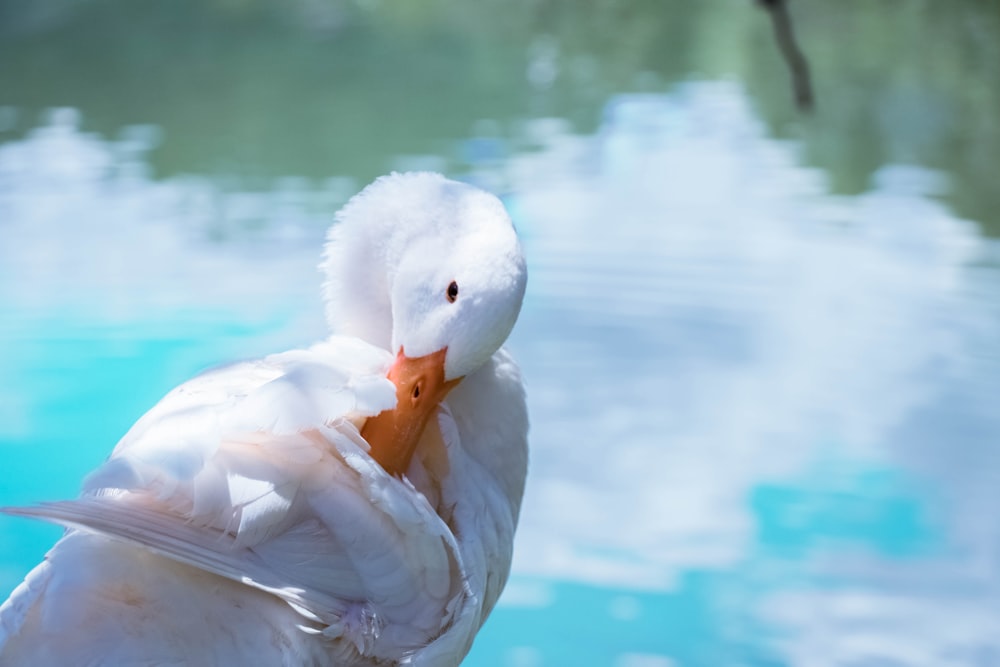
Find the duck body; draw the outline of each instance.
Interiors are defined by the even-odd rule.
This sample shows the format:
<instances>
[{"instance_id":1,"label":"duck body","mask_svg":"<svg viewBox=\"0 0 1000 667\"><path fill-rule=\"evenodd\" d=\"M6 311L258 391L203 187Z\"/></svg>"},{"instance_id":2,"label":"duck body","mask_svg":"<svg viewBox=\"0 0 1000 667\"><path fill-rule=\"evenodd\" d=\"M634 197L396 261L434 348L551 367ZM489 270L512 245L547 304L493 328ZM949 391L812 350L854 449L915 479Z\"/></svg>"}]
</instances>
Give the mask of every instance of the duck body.
<instances>
[{"instance_id":1,"label":"duck body","mask_svg":"<svg viewBox=\"0 0 1000 667\"><path fill-rule=\"evenodd\" d=\"M427 286L398 286L381 274L361 287L379 284L396 294L378 305L391 311L354 313L349 298L341 298L331 318L352 323L316 345L210 371L172 390L123 437L106 463L87 478L79 499L5 511L63 524L69 530L0 608L0 665L73 664L458 665L506 584L527 465L527 412L520 372L510 355L458 320L442 324L452 312L435 301L408 314L410 325L400 327L400 299ZM503 226L491 196L432 174L386 176L363 193L368 216L350 215L350 203L328 250L328 276L343 290L347 274L337 275L351 248L330 250L342 236L364 236L365 217L383 220L377 205L398 188L441 204L433 219L459 218L456 236L475 235L478 225ZM392 374L409 349L441 353L447 395L434 403L398 473L379 463L365 426L399 409L409 398ZM505 339L523 293L523 277L517 277L499 306L472 281L462 280L470 316L501 322L494 339ZM450 286L463 271L461 264L429 278L436 286L444 276L443 303L453 302ZM392 262L419 264L403 250ZM389 228L386 247L400 240ZM438 319L428 326L420 314Z\"/></svg>"}]
</instances>

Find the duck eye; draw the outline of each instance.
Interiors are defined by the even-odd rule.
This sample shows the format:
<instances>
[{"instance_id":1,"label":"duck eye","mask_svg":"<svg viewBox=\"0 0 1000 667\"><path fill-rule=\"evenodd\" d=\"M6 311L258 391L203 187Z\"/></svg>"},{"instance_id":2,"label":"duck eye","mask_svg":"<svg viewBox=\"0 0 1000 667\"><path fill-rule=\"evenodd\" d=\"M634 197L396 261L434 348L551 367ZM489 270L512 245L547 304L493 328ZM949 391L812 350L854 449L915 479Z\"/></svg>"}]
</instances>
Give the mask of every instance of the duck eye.
<instances>
[{"instance_id":1,"label":"duck eye","mask_svg":"<svg viewBox=\"0 0 1000 667\"><path fill-rule=\"evenodd\" d=\"M458 286L456 281L452 281L449 285L446 291L446 296L449 302L453 303L456 301L458 294Z\"/></svg>"}]
</instances>

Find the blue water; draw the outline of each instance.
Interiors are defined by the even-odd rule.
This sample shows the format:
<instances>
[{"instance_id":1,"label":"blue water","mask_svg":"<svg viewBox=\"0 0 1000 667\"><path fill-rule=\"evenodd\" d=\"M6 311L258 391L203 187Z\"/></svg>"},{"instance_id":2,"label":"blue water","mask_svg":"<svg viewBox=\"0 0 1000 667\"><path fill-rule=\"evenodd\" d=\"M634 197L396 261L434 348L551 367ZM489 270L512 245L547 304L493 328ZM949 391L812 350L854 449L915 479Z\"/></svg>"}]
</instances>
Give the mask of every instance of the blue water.
<instances>
[{"instance_id":1,"label":"blue water","mask_svg":"<svg viewBox=\"0 0 1000 667\"><path fill-rule=\"evenodd\" d=\"M886 165L861 196L832 196L822 172L802 166L796 144L770 139L735 83L690 83L669 93L615 96L607 103L599 129L582 135L551 119L531 124L534 148L497 160L470 144L468 177L502 192L525 242L531 270L529 294L510 345L525 369L532 413L532 462L510 585L466 663L480 666L611 665L615 667L833 665L991 665L1000 659L1000 525L993 510L1000 499L1000 352L999 248L936 198L947 179L917 165ZM0 146L0 505L70 497L135 419L175 384L216 364L309 343L324 334L316 266L322 234L337 202L320 185L296 183L246 192L192 176L157 180L146 174L142 150L122 151L122 141L83 132L76 114L64 110L21 139ZM0 596L11 590L58 536L57 529L0 517Z\"/></svg>"}]
</instances>

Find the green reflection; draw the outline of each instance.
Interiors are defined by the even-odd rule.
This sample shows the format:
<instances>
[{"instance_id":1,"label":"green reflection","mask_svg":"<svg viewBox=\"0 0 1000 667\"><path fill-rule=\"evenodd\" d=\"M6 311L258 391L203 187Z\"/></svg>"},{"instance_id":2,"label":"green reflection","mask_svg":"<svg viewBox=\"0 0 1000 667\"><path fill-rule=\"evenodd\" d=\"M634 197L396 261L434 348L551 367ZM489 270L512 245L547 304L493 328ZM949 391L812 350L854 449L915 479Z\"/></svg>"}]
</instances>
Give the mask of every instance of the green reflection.
<instances>
[{"instance_id":1,"label":"green reflection","mask_svg":"<svg viewBox=\"0 0 1000 667\"><path fill-rule=\"evenodd\" d=\"M776 75L775 56L750 58L743 73L763 115L777 132L803 138L806 160L828 170L835 192L856 193L869 188L872 172L884 163L897 162L923 165L948 173L951 183L949 201L960 215L979 221L989 235L1000 235L1000 189L995 186L1000 160L1000 4L986 0L958 0L954 2L871 2L864 0L829 3L804 1L792 3L799 37L809 56L818 97L818 114L808 119L796 118L788 97L786 78Z\"/></svg>"},{"instance_id":2,"label":"green reflection","mask_svg":"<svg viewBox=\"0 0 1000 667\"><path fill-rule=\"evenodd\" d=\"M44 108L64 104L82 109L86 129L113 136L123 125L152 123L164 128L164 142L150 157L159 177L188 172L249 177L352 175L364 181L390 168L394 156L411 154L456 155L455 142L469 136L477 119L495 119L509 136L523 118L553 115L570 119L582 132L596 128L607 96L651 80L648 72L667 80L681 78L690 70L688 53L697 50L697 21L706 11L683 2L577 3L480 2L374 3L367 9L347 3L161 0L134 3L121 0L36 4L1 0L0 57L0 102L22 109L19 130L30 129Z\"/></svg>"},{"instance_id":3,"label":"green reflection","mask_svg":"<svg viewBox=\"0 0 1000 667\"><path fill-rule=\"evenodd\" d=\"M495 119L502 138L517 142L519 121L542 116L565 117L581 133L595 130L608 97L621 91L662 90L685 78L740 78L774 133L803 139L805 160L827 169L834 191L854 194L870 187L873 171L889 162L917 163L947 172L951 178L950 200L960 214L981 222L989 233L1000 235L1000 188L995 187L1000 147L1000 6L986 0L889 2L792 0L791 7L800 42L810 62L818 100L817 114L802 118L794 108L786 68L779 58L767 16L752 4L722 0L487 0L475 3L441 0L416 3L331 0L145 0L139 3L122 0L0 0L0 103L19 110L13 130L0 131L0 139L18 136L38 122L39 111L59 104L81 108L86 128L112 137L129 124L156 124L164 129L164 141L150 156L158 177L190 172L270 183L275 177L350 175L364 181L395 166L400 155L438 155L446 169L461 170L463 157L457 147L481 119Z\"/></svg>"}]
</instances>

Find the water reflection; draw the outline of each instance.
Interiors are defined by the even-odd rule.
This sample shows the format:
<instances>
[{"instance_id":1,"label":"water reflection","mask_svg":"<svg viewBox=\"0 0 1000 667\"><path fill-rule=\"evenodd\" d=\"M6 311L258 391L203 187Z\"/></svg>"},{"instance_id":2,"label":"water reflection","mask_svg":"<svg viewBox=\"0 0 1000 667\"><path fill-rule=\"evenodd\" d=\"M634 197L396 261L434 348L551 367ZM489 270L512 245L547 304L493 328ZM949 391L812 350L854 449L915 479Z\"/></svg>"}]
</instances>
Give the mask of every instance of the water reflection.
<instances>
[{"instance_id":1,"label":"water reflection","mask_svg":"<svg viewBox=\"0 0 1000 667\"><path fill-rule=\"evenodd\" d=\"M938 201L949 179L913 165L883 165L863 196L831 196L824 172L800 166L801 144L769 140L740 87L725 83L689 83L670 94L614 96L594 133L580 134L559 119L526 120L510 142L489 122L478 124L463 153L473 179L504 191L529 253L533 277L524 311L511 343L527 374L534 422L532 467L510 588L468 664L762 665L991 664L1000 658L997 555L1000 533L988 509L997 503L1000 376L997 247ZM357 184L349 179L276 179L257 191L202 176L150 177L146 154L160 139L156 130L139 127L108 141L80 130L77 113L64 109L0 153L0 452L4 460L0 503L73 496L78 480L103 457L131 421L172 385L211 363L307 343L323 332L315 266L328 215ZM54 536L4 518L0 590L9 591Z\"/></svg>"},{"instance_id":2,"label":"water reflection","mask_svg":"<svg viewBox=\"0 0 1000 667\"><path fill-rule=\"evenodd\" d=\"M547 151L514 157L510 165L518 219L526 229L533 266L532 301L513 342L529 370L536 417L533 472L515 564L516 573L674 592L686 589L685 573L706 571L715 584L704 592L723 625L762 622L782 633L776 654L787 664L990 664L997 647L993 609L997 601L997 533L987 508L996 504L1000 417L992 407L1000 393L996 271L987 267L998 249L932 198L948 185L941 175L912 166L890 165L878 170L872 191L856 197L830 197L822 172L797 167L798 146L767 140L736 86L698 83L669 96L621 96L611 102L596 136L556 135Z\"/></svg>"},{"instance_id":3,"label":"water reflection","mask_svg":"<svg viewBox=\"0 0 1000 667\"><path fill-rule=\"evenodd\" d=\"M993 119L1000 115L1000 17L988 0L897 6L874 2L844 8L838 3L790 3L799 39L809 60L819 103L812 119L797 115L784 66L778 58L767 16L752 4L718 0L578 0L569 4L542 0L492 0L473 4L460 0L408 3L325 0L148 0L140 4L117 0L0 2L0 141L33 129L38 111L59 104L85 109L86 128L113 137L123 125L154 123L169 137L149 158L159 176L195 173L263 180L295 174L322 179L331 173L352 175L364 182L385 171L397 154L435 155L457 169L462 164L452 147L482 118L497 119L504 134L520 119L552 116L567 119L578 131L593 132L609 96L627 90L656 90L690 78L735 78L744 82L756 109L774 132L803 140L803 159L826 170L834 192L856 194L869 190L873 174L886 163L921 163L951 174L950 204L994 234L1000 233L1000 191L994 185L1000 136ZM856 48L844 48L844 35L852 35Z\"/></svg>"}]
</instances>

